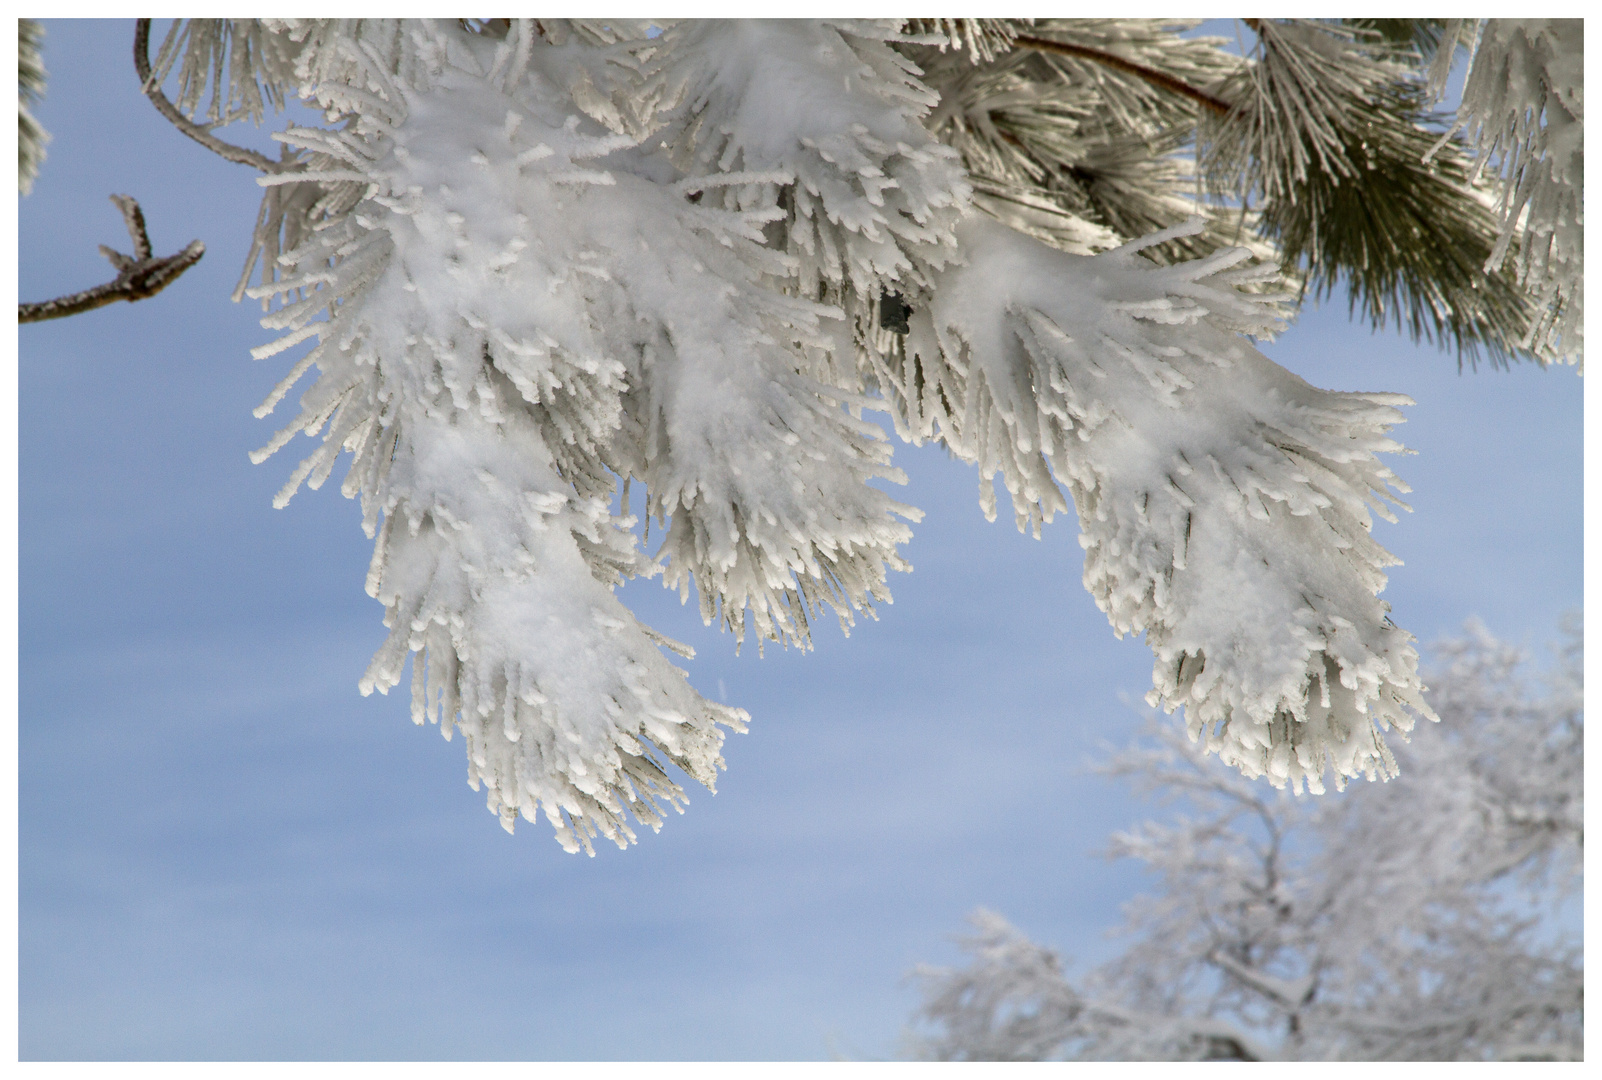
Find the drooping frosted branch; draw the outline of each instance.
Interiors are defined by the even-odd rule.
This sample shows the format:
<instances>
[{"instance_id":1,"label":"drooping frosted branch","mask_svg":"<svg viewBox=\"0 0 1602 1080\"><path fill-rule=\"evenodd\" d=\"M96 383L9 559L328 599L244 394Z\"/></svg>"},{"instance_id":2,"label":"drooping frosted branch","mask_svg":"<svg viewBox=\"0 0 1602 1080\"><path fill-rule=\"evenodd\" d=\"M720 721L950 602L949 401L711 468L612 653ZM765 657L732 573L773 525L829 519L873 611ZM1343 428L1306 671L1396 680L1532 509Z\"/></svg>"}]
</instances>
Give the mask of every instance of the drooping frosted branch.
<instances>
[{"instance_id":1,"label":"drooping frosted branch","mask_svg":"<svg viewBox=\"0 0 1602 1080\"><path fill-rule=\"evenodd\" d=\"M608 175L588 165L612 146L537 100L519 100L466 56L418 29L418 49L436 48L434 77L421 87L405 84L354 45L343 57L360 93L369 96L358 133L295 135L311 156L308 174L336 187L346 171L369 177L364 197L288 254L289 272L271 291L310 293L266 321L296 333L311 330L320 341L308 358L322 371L285 434L322 432L323 446L302 464L280 501L304 480L320 486L343 449L354 455L343 491L362 498L366 525L377 540L367 588L385 604L390 636L363 679L363 691L393 687L413 652L413 717L462 729L468 743L469 775L507 825L542 808L566 848L588 847L597 833L624 845L635 837L623 811L656 828L664 805L682 805L683 793L663 770L670 760L710 789L721 761L719 724L743 730L744 712L702 699L656 648L662 639L637 621L610 591L619 574L644 570L631 538L609 512L610 485L596 449L618 427L625 369L585 311L609 286L605 269L585 262L589 192L608 190ZM324 80L317 87L337 108L341 86ZM525 228L531 219L549 223L543 234Z\"/></svg>"},{"instance_id":2,"label":"drooping frosted branch","mask_svg":"<svg viewBox=\"0 0 1602 1080\"><path fill-rule=\"evenodd\" d=\"M1227 251L1198 262L1157 268L1136 255L1139 244L1091 258L1063 254L995 224L974 219L958 231L968 264L942 273L932 310L914 317L903 367L885 366L908 436L940 439L981 471L981 502L994 515L991 478L999 474L1012 497L1019 528L1039 525L1067 507L1057 481L1068 487L1080 520L1085 583L1119 635L1143 633L1155 656L1153 702L1185 709L1190 734L1247 774L1322 790L1321 774L1390 776L1395 765L1380 733L1413 726L1409 710L1428 717L1410 635L1393 625L1377 597L1392 559L1370 536L1371 512L1389 518L1390 489L1407 490L1374 455L1403 449L1386 435L1405 397L1320 391L1263 357L1239 332L1267 333L1278 325L1270 302L1234 288L1262 271L1233 268L1247 253Z\"/></svg>"},{"instance_id":3,"label":"drooping frosted branch","mask_svg":"<svg viewBox=\"0 0 1602 1080\"><path fill-rule=\"evenodd\" d=\"M296 419L266 450L302 430L324 438L285 489L323 482L343 449L355 456L344 491L362 497L367 525L377 538L369 590L385 603L391 634L362 685L386 691L413 652L414 715L467 733L471 771L507 824L542 807L569 847L598 833L623 844L634 837L621 812L657 826L656 800L683 802L655 753L710 787L720 762L718 724L742 729L745 713L701 699L656 649L661 640L615 600L610 587L628 576L657 572L610 506L616 476L644 479L649 511L671 522L663 548L668 584L699 588L704 612L742 633L749 612L760 636L806 643L808 613L826 603L847 619L880 598L913 512L867 484L876 477L896 478L881 432L840 407L849 396L804 374L841 341L838 309L782 292L795 262L761 245L769 211L698 205L635 135L611 134L571 109L572 55L531 41L532 25L518 22L497 46L448 29L413 27L392 56L363 41L311 39L301 63L323 74L307 94L360 119L345 131L293 130L287 138L306 154L304 171L262 183L318 192L325 216L283 260L282 279L252 294L283 294L287 305L265 321L289 334L261 356L313 335L319 343L263 407L270 408L311 364L321 370Z\"/></svg>"},{"instance_id":4,"label":"drooping frosted branch","mask_svg":"<svg viewBox=\"0 0 1602 1080\"><path fill-rule=\"evenodd\" d=\"M1085 259L1039 244L1006 225L1088 252L1109 248L1197 205L1171 131L1196 109L1137 72L1026 49L987 22L769 22L651 25L621 20L200 20L175 33L155 69L178 72L177 101L196 114L212 86L210 117L255 116L290 95L323 109L328 125L280 134L295 163L269 177L253 246L279 338L260 357L316 342L262 406L270 411L314 368L298 417L266 450L303 431L323 439L285 488L322 484L344 452L376 546L370 585L392 630L363 686L387 690L412 658L415 714L467 733L472 776L507 823L543 808L569 846L633 836L624 813L653 825L683 796L661 770L669 760L710 785L725 727L744 715L700 698L610 590L625 578L656 573L732 632L804 647L823 607L849 622L881 602L916 513L872 485L899 478L881 431L861 417L882 390L903 437L940 439L980 469L989 513L999 473L1023 525L1039 526L1074 502L1082 523L1086 583L1118 633L1144 633L1155 654L1154 699L1185 710L1192 733L1247 773L1298 785L1392 771L1382 733L1424 714L1411 644L1377 599L1390 558L1368 533L1400 482L1378 462L1403 398L1318 391L1268 362L1241 337L1277 327L1263 276L1230 252L1161 269L1128 248ZM1165 28L1113 19L1034 30L1215 92L1245 62ZM1317 123L1248 142L1290 155L1276 199L1317 173L1351 196L1362 176L1346 135ZM1307 27L1286 29L1267 78L1292 98L1324 40ZM1401 70L1370 59L1344 35L1331 84L1350 97ZM656 554L638 551L627 508L612 509L618 480L642 487ZM1223 242L1186 227L1150 238L1170 261Z\"/></svg>"}]
</instances>

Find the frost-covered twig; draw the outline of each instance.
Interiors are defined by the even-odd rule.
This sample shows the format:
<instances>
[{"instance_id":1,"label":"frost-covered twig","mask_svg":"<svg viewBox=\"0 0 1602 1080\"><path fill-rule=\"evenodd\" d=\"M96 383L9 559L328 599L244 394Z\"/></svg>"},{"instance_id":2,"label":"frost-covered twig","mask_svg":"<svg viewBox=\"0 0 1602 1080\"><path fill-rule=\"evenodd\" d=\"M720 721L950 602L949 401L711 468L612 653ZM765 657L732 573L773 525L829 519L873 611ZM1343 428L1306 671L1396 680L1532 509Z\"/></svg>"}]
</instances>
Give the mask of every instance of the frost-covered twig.
<instances>
[{"instance_id":1,"label":"frost-covered twig","mask_svg":"<svg viewBox=\"0 0 1602 1080\"><path fill-rule=\"evenodd\" d=\"M43 302L19 304L18 323L36 322L79 314L119 300L136 301L156 295L202 257L206 248L200 240L193 241L177 254L159 258L153 257L142 212L136 200L127 195L111 195L111 199L121 211L133 243L134 255L128 256L101 245L100 250L118 271L118 277L111 282L88 290Z\"/></svg>"},{"instance_id":2,"label":"frost-covered twig","mask_svg":"<svg viewBox=\"0 0 1602 1080\"><path fill-rule=\"evenodd\" d=\"M191 121L164 95L153 75L148 52L151 19L138 19L136 23L134 50L134 61L143 91L161 114L183 133L226 160L256 168L268 173L288 172L300 167L298 163L290 161L274 161L256 151L229 143L215 137L206 128Z\"/></svg>"},{"instance_id":3,"label":"frost-covered twig","mask_svg":"<svg viewBox=\"0 0 1602 1080\"><path fill-rule=\"evenodd\" d=\"M1016 46L1089 60L1138 77L1155 86L1191 100L1217 116L1227 116L1233 108L1229 103L1156 69L1136 63L1113 53L1076 44L1027 35L1018 35L1013 39Z\"/></svg>"}]
</instances>

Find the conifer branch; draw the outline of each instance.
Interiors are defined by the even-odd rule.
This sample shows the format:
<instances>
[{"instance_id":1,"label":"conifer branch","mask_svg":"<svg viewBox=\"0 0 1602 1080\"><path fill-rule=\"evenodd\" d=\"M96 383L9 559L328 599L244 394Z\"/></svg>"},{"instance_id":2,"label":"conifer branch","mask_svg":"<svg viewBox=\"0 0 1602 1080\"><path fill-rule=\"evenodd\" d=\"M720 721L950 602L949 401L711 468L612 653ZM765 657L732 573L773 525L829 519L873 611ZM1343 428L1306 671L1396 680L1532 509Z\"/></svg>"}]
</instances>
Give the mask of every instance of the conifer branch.
<instances>
[{"instance_id":1,"label":"conifer branch","mask_svg":"<svg viewBox=\"0 0 1602 1080\"><path fill-rule=\"evenodd\" d=\"M206 248L201 241L195 240L177 254L159 258L153 257L142 212L136 200L127 195L111 195L111 199L122 212L132 241L134 255L128 256L101 245L100 250L118 271L118 277L109 283L77 293L43 302L18 304L18 323L26 323L66 317L84 312L121 300L132 302L156 295L202 257Z\"/></svg>"},{"instance_id":2,"label":"conifer branch","mask_svg":"<svg viewBox=\"0 0 1602 1080\"><path fill-rule=\"evenodd\" d=\"M1134 62L1113 53L1078 45L1027 35L1018 35L1014 40L1015 45L1032 49L1089 60L1142 79L1158 87L1193 101L1218 116L1227 116L1233 107L1221 99L1189 85L1165 73Z\"/></svg>"},{"instance_id":3,"label":"conifer branch","mask_svg":"<svg viewBox=\"0 0 1602 1080\"><path fill-rule=\"evenodd\" d=\"M814 621L831 607L845 626L883 601L917 512L871 484L898 479L883 432L860 412L882 403L903 440L937 442L979 470L981 509L993 518L999 473L1021 530L1078 511L1089 589L1117 634L1143 634L1154 657L1152 703L1184 710L1189 735L1246 775L1298 790L1396 771L1381 735L1429 717L1413 646L1378 597L1393 559L1370 535L1405 487L1381 461L1407 398L1311 388L1242 341L1282 330L1273 267L1221 242L1235 230L1321 289L1353 281L1370 323L1401 316L1421 333L1500 343L1530 324L1509 284L1483 285L1497 227L1453 145L1425 166L1435 135L1414 83L1420 55L1339 23L1262 21L1253 59L1167 21L1109 20L938 20L882 23L557 20L180 20L153 58L144 19L134 45L144 93L177 128L226 159L258 168L266 191L238 295L265 301L266 358L317 339L257 410L264 416L315 368L299 412L254 458L261 461L303 431L318 440L274 502L323 485L344 453L374 554L367 583L392 632L363 679L362 692L395 688L411 664L413 719L467 737L470 776L504 824L544 815L567 850L590 850L597 835L625 847L684 800L665 763L712 787L726 730L744 730L747 714L699 695L612 587L652 572L736 636L809 648ZM324 124L288 126L279 162L211 137L214 129L296 100L319 103ZM618 481L639 483L665 538L648 556L613 503Z\"/></svg>"},{"instance_id":4,"label":"conifer branch","mask_svg":"<svg viewBox=\"0 0 1602 1080\"><path fill-rule=\"evenodd\" d=\"M30 110L30 105L36 105L45 92L47 74L40 53L44 30L36 19L18 19L18 66L19 84L18 107L18 188L21 195L28 195L46 154L44 149L51 137Z\"/></svg>"},{"instance_id":5,"label":"conifer branch","mask_svg":"<svg viewBox=\"0 0 1602 1080\"><path fill-rule=\"evenodd\" d=\"M250 166L267 173L284 173L298 168L298 164L290 161L275 161L256 151L229 143L215 137L205 127L190 120L165 96L153 75L148 50L151 19L138 19L136 23L134 50L135 67L141 81L142 90L160 113L182 132L208 149L229 161Z\"/></svg>"}]
</instances>

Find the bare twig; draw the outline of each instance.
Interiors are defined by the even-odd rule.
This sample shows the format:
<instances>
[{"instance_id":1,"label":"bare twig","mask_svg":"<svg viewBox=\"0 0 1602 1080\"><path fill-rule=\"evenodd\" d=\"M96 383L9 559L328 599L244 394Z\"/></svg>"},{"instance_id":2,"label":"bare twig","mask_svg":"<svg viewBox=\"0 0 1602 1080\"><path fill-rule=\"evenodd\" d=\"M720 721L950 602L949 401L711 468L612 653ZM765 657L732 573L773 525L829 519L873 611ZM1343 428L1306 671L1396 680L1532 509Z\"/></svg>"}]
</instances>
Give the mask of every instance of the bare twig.
<instances>
[{"instance_id":1,"label":"bare twig","mask_svg":"<svg viewBox=\"0 0 1602 1080\"><path fill-rule=\"evenodd\" d=\"M118 277L112 282L68 296L37 303L18 304L18 323L36 322L79 314L120 300L135 301L154 296L200 259L206 250L198 239L173 256L153 258L142 212L136 200L126 195L111 195L111 199L121 211L132 240L134 255L128 256L102 245L99 250L118 271Z\"/></svg>"},{"instance_id":2,"label":"bare twig","mask_svg":"<svg viewBox=\"0 0 1602 1080\"><path fill-rule=\"evenodd\" d=\"M1165 73L1134 62L1112 53L1079 45L1028 35L1018 35L1013 42L1014 46L1089 60L1142 79L1158 87L1193 101L1219 116L1226 116L1233 110L1230 104Z\"/></svg>"},{"instance_id":3,"label":"bare twig","mask_svg":"<svg viewBox=\"0 0 1602 1080\"><path fill-rule=\"evenodd\" d=\"M256 151L226 142L213 136L208 129L190 120L163 94L157 81L153 75L148 53L151 19L138 19L136 23L134 50L134 61L143 91L162 114L183 133L225 159L270 173L288 172L300 168L299 163L287 160L275 161Z\"/></svg>"}]
</instances>

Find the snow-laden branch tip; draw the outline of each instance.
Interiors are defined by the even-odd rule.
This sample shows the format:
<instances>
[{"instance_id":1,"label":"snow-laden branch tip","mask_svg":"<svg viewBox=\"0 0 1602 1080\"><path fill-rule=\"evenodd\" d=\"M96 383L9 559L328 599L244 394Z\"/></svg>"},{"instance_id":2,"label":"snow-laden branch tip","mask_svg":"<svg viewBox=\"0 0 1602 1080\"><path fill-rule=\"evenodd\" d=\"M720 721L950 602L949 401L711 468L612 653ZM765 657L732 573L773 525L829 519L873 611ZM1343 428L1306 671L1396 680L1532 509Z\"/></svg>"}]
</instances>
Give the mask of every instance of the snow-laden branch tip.
<instances>
[{"instance_id":1,"label":"snow-laden branch tip","mask_svg":"<svg viewBox=\"0 0 1602 1080\"><path fill-rule=\"evenodd\" d=\"M1393 491L1408 490L1375 455L1403 450L1387 433L1409 400L1398 395L1338 393L1316 389L1263 356L1239 335L1279 329L1274 296L1239 291L1272 270L1242 265L1246 251L1222 251L1204 260L1159 268L1136 256L1140 249L1201 228L1199 219L1093 258L1067 255L978 217L958 231L966 262L941 273L932 306L914 316L902 362L883 362L880 381L904 413L903 433L914 440L936 438L979 468L985 512L995 515L992 476L1002 476L1020 529L1040 526L1068 507L1059 483L1072 495L1086 555L1084 581L1119 635L1143 633L1155 656L1152 704L1184 708L1191 737L1250 775L1321 791L1326 770L1341 787L1350 776L1389 777L1396 770L1382 733L1411 730L1414 715L1428 717L1411 636L1391 623L1378 594L1393 558L1371 538L1372 513L1392 520Z\"/></svg>"}]
</instances>

